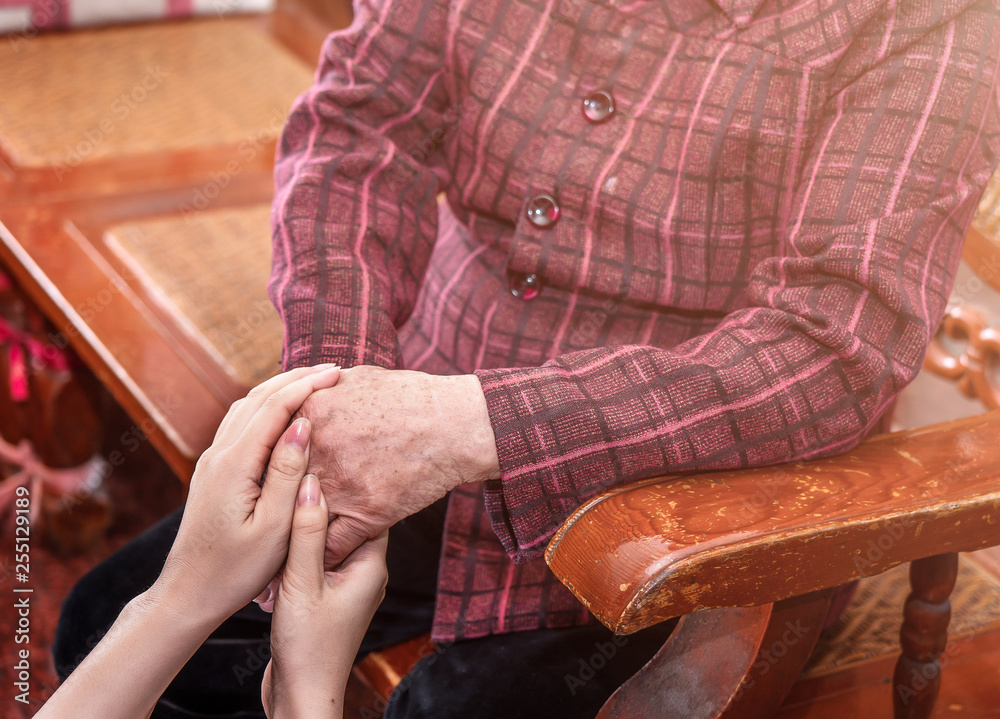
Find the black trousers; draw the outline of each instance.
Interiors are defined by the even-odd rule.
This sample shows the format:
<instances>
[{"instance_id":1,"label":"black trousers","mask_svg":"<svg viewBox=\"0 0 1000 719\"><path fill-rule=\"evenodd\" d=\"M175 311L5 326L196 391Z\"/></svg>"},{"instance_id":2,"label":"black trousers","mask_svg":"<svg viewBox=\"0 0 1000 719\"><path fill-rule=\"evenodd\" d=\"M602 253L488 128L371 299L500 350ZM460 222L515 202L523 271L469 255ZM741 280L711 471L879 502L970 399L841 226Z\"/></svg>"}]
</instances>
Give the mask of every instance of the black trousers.
<instances>
[{"instance_id":1,"label":"black trousers","mask_svg":"<svg viewBox=\"0 0 1000 719\"><path fill-rule=\"evenodd\" d=\"M651 658L669 634L673 624L660 625L628 637L616 637L601 625L567 629L527 631L457 642L424 657L392 695L387 706L362 707L361 717L417 718L458 719L593 717L611 693ZM194 655L165 692L152 716L162 719L201 717L264 718L259 689L269 655L270 615L251 603L225 622ZM108 630L125 604L155 582L177 532L182 513L178 510L84 575L63 604L53 654L59 676L65 679ZM389 577L386 595L360 647L359 658L370 652L430 632L444 520L445 499L392 527L387 552Z\"/></svg>"}]
</instances>

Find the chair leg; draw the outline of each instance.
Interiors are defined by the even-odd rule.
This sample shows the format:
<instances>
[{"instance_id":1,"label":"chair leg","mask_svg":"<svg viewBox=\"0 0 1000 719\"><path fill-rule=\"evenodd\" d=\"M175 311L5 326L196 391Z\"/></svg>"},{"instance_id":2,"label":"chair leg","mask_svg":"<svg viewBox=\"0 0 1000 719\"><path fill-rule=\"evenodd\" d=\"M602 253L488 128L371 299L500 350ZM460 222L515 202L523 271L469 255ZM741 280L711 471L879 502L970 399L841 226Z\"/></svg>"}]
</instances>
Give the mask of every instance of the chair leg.
<instances>
[{"instance_id":1,"label":"chair leg","mask_svg":"<svg viewBox=\"0 0 1000 719\"><path fill-rule=\"evenodd\" d=\"M950 594L954 587L957 574L958 556L955 552L917 560L911 563L910 571L911 593L905 602L903 623L900 635L902 651L895 668L893 683L893 705L895 719L927 719L931 715L940 687L940 666L939 659L945 648L947 640L947 630L951 615Z\"/></svg>"},{"instance_id":2,"label":"chair leg","mask_svg":"<svg viewBox=\"0 0 1000 719\"><path fill-rule=\"evenodd\" d=\"M655 657L610 697L596 719L649 719L681 717L688 719L745 719L772 716L798 676L814 646L827 614L831 593L829 589L759 607L704 610L682 617L673 633Z\"/></svg>"}]
</instances>

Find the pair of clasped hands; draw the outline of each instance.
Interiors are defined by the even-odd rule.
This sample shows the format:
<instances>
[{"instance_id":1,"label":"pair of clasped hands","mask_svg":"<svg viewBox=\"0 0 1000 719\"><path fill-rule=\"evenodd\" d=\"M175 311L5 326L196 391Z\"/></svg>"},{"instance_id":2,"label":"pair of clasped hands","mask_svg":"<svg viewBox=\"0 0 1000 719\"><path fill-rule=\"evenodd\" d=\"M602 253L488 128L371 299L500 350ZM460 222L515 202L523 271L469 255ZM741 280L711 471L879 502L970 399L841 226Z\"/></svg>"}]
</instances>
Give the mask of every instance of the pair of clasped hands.
<instances>
[{"instance_id":1,"label":"pair of clasped hands","mask_svg":"<svg viewBox=\"0 0 1000 719\"><path fill-rule=\"evenodd\" d=\"M254 598L273 609L270 661L266 669L262 689L262 702L270 719L342 717L345 687L355 654L384 592L387 577L385 563L386 531L361 543L332 570L326 569L328 507L316 476L307 475L312 427L306 418L292 419L311 394L335 386L342 370L332 365L293 370L263 383L231 408L218 430L214 442L198 462L177 537L156 584L125 607L112 629L36 715L41 718L90 716L129 719L148 716L161 693L192 654L223 621Z\"/></svg>"}]
</instances>

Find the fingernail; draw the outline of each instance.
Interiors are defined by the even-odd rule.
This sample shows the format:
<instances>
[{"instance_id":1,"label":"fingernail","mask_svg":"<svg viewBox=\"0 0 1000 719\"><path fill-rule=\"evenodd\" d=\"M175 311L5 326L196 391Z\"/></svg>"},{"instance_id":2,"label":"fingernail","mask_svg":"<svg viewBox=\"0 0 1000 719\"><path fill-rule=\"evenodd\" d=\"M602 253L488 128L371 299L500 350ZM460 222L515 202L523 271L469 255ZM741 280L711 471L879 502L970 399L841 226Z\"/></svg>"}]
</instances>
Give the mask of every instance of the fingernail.
<instances>
[{"instance_id":1,"label":"fingernail","mask_svg":"<svg viewBox=\"0 0 1000 719\"><path fill-rule=\"evenodd\" d=\"M273 596L273 592L270 586L268 586L262 592L255 600L259 605L263 605L267 603L271 600Z\"/></svg>"},{"instance_id":2,"label":"fingernail","mask_svg":"<svg viewBox=\"0 0 1000 719\"><path fill-rule=\"evenodd\" d=\"M273 614L275 597L273 593L270 593L270 595L266 601L260 603L260 608L266 612Z\"/></svg>"},{"instance_id":3,"label":"fingernail","mask_svg":"<svg viewBox=\"0 0 1000 719\"><path fill-rule=\"evenodd\" d=\"M320 488L319 483L315 475L310 474L305 476L301 482L297 497L296 506L308 505L318 505L320 498Z\"/></svg>"},{"instance_id":4,"label":"fingernail","mask_svg":"<svg viewBox=\"0 0 1000 719\"><path fill-rule=\"evenodd\" d=\"M326 363L322 364L316 366L319 371L325 371L339 370L343 368L337 364Z\"/></svg>"},{"instance_id":5,"label":"fingernail","mask_svg":"<svg viewBox=\"0 0 1000 719\"><path fill-rule=\"evenodd\" d=\"M311 424L307 418L301 417L294 421L284 436L284 442L299 448L300 450L304 451L308 444L310 435Z\"/></svg>"}]
</instances>

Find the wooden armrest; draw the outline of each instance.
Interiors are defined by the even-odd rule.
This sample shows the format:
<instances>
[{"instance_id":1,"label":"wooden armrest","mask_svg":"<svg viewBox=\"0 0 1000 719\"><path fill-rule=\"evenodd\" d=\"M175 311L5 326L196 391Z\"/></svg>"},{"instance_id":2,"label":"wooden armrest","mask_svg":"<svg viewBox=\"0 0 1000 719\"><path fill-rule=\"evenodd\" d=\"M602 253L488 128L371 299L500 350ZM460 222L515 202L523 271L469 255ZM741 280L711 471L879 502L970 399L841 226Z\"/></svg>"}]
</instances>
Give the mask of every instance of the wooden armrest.
<instances>
[{"instance_id":1,"label":"wooden armrest","mask_svg":"<svg viewBox=\"0 0 1000 719\"><path fill-rule=\"evenodd\" d=\"M901 563L946 552L969 551L1000 543L1000 411L914 430L873 437L842 456L764 468L679 475L651 480L612 491L586 502L566 522L547 547L546 559L551 569L603 623L618 634L628 634L661 621L706 608L750 606L777 601L882 572Z\"/></svg>"}]
</instances>

